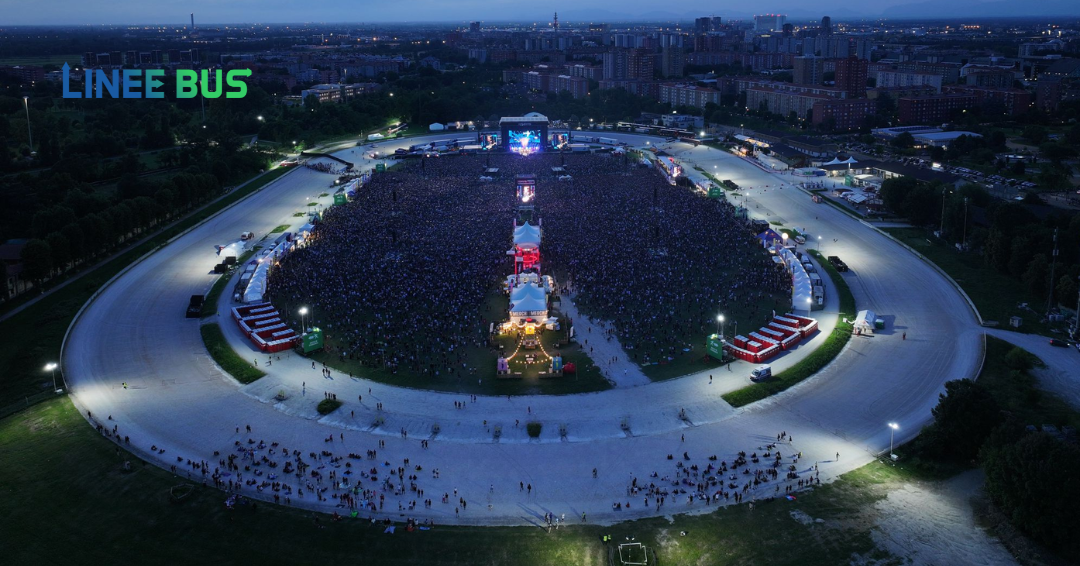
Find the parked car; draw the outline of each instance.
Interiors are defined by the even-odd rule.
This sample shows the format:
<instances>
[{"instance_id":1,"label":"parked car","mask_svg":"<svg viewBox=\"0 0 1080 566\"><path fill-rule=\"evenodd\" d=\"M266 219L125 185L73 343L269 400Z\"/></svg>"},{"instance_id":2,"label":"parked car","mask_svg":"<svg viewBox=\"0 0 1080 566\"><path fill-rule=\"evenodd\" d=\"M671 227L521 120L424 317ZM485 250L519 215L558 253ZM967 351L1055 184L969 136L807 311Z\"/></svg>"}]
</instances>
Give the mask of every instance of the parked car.
<instances>
[{"instance_id":1,"label":"parked car","mask_svg":"<svg viewBox=\"0 0 1080 566\"><path fill-rule=\"evenodd\" d=\"M834 267L837 271L841 272L845 272L849 271L848 266L837 256L828 256L828 260Z\"/></svg>"},{"instance_id":2,"label":"parked car","mask_svg":"<svg viewBox=\"0 0 1080 566\"><path fill-rule=\"evenodd\" d=\"M1051 346L1060 347L1068 347L1070 343L1064 340L1056 339L1050 339L1049 343Z\"/></svg>"}]
</instances>

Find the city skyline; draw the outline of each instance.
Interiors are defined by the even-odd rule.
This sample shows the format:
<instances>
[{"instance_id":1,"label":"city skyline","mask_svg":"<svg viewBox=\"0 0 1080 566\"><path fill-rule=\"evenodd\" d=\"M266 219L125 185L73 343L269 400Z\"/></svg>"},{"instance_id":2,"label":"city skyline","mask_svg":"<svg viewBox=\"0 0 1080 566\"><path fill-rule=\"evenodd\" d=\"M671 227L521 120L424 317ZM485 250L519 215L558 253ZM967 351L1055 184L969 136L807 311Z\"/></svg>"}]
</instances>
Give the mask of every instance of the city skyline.
<instances>
[{"instance_id":1,"label":"city skyline","mask_svg":"<svg viewBox=\"0 0 1080 566\"><path fill-rule=\"evenodd\" d=\"M557 11L564 22L600 20L615 21L688 21L703 14L742 19L765 13L784 13L792 20L811 20L826 15L842 19L892 18L901 19L931 19L966 17L1035 17L1080 15L1080 5L1062 0L1051 0L1034 6L1012 2L972 0L948 3L901 0L883 0L870 6L851 0L831 0L810 6L791 0L777 0L748 11L745 4L733 2L716 3L699 0L681 3L678 9L667 8L645 0L630 0L619 4L617 10L609 8L610 3L596 1L554 3L526 7L510 0L466 0L449 5L431 0L419 0L411 4L415 9L406 14L391 5L365 7L335 2L327 2L300 7L295 3L275 0L270 2L196 0L189 2L152 5L126 0L111 3L105 7L67 0L48 0L41 3L9 5L5 13L8 25L105 25L168 24L189 25L189 14L194 13L196 25L259 23L341 22L374 23L445 23L475 21L545 22ZM425 14L418 18L408 16Z\"/></svg>"}]
</instances>

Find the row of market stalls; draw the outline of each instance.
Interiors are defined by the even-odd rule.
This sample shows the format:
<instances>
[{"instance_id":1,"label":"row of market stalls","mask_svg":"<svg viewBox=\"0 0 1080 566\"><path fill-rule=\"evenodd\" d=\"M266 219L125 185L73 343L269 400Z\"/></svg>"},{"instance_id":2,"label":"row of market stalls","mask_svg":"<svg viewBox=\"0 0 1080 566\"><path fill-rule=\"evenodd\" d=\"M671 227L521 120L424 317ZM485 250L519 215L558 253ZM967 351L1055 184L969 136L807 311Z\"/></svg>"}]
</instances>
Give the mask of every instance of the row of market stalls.
<instances>
[{"instance_id":1,"label":"row of market stalls","mask_svg":"<svg viewBox=\"0 0 1080 566\"><path fill-rule=\"evenodd\" d=\"M242 293L242 302L248 304L262 302L267 292L267 282L270 268L298 246L302 246L313 229L313 225L309 223L300 228L297 232L283 234L275 240L274 244L268 248L260 251L250 265L254 265L254 269Z\"/></svg>"},{"instance_id":2,"label":"row of market stalls","mask_svg":"<svg viewBox=\"0 0 1080 566\"><path fill-rule=\"evenodd\" d=\"M295 330L289 327L275 307L269 303L260 303L251 305L240 306L232 308L232 315L241 331L250 339L261 352L268 353L280 352L292 348L299 337Z\"/></svg>"},{"instance_id":3,"label":"row of market stalls","mask_svg":"<svg viewBox=\"0 0 1080 566\"><path fill-rule=\"evenodd\" d=\"M817 332L818 322L814 319L789 313L782 316L776 316L766 325L755 331L751 332L746 336L740 335L735 336L732 342L724 344L724 351L736 358L753 363L761 363L784 351L794 348L802 339L808 337Z\"/></svg>"},{"instance_id":4,"label":"row of market stalls","mask_svg":"<svg viewBox=\"0 0 1080 566\"><path fill-rule=\"evenodd\" d=\"M772 254L773 261L783 266L792 278L791 308L796 311L806 310L808 314L812 310L823 307L824 298L823 289L819 292L815 291L813 272L813 264L808 261L804 263L798 252L786 246L786 238L770 228L756 235L761 244Z\"/></svg>"}]
</instances>

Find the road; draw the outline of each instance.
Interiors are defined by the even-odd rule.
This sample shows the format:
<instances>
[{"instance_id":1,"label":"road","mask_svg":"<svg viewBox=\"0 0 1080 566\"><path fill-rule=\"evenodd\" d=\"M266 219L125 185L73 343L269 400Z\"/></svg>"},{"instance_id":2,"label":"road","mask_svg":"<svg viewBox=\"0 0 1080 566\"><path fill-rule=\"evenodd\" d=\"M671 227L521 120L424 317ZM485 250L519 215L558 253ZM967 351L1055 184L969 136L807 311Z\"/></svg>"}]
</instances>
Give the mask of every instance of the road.
<instances>
[{"instance_id":1,"label":"road","mask_svg":"<svg viewBox=\"0 0 1080 566\"><path fill-rule=\"evenodd\" d=\"M892 241L828 205L815 205L801 190L776 187L786 180L721 151L678 144L671 151L750 188L752 214L824 236L826 254L841 256L853 270L844 275L860 308L871 308L888 321L885 332L853 339L835 361L815 376L773 398L736 410L720 398L746 376L733 375L714 385L702 374L651 384L572 396L478 397L414 390L333 374L328 379L296 357L276 358L260 381L242 387L216 367L202 345L197 321L182 318L188 297L210 287L215 245L231 241L243 230L265 235L277 225L299 223L293 215L326 189L332 177L305 168L289 174L203 224L130 269L104 290L73 324L61 359L74 402L93 419L131 439L130 449L162 467L178 465L177 475L199 478L185 462L207 460L211 471L222 456L261 440L305 454L332 451L336 456L378 449L378 459L355 462L353 470L381 470L378 483L364 478L363 487L383 490L385 508L363 516L430 518L439 523L484 524L538 524L546 511L596 523L710 508L672 493L663 508L643 507L642 495L626 496L632 480L671 487L682 462L706 468L709 454L729 463L740 450L760 452L784 430L794 439L780 447L786 464L801 451L800 472L818 463L822 482L862 465L889 444L888 421L901 423L897 442L913 436L926 423L945 381L974 376L982 360L982 333L964 299L942 275ZM387 488L382 482L406 457L424 494ZM326 391L345 401L343 408L321 419L314 409ZM330 512L336 500L316 501L308 488L304 499L293 493L290 504ZM219 322L238 348L246 348L230 319L219 315ZM373 165L354 148L337 154L365 169ZM662 143L661 138L607 134L638 145ZM395 505L432 498L432 507L399 512ZM534 420L544 424L540 439L528 439L523 425ZM347 469L326 459L314 464L325 473ZM379 143L381 153L419 140L410 138L399 144ZM765 497L774 491L767 483L747 495ZM246 485L243 494L270 498ZM456 493L449 504L440 503L442 493ZM457 497L465 498L469 507L455 510ZM633 505L613 511L615 501ZM519 481L534 488L519 491Z\"/></svg>"}]
</instances>

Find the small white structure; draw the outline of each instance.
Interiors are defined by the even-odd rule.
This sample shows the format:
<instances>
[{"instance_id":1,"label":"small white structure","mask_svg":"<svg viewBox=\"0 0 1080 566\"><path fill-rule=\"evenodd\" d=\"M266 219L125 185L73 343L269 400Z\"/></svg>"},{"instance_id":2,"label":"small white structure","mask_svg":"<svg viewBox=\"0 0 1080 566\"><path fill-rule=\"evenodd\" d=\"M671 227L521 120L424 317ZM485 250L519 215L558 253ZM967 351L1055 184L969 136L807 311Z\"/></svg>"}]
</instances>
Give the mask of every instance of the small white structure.
<instances>
[{"instance_id":1,"label":"small white structure","mask_svg":"<svg viewBox=\"0 0 1080 566\"><path fill-rule=\"evenodd\" d=\"M858 312L857 316L854 323L854 328L857 333L868 334L873 334L875 329L875 323L877 319L876 315L873 311L867 310L863 310Z\"/></svg>"},{"instance_id":2,"label":"small white structure","mask_svg":"<svg viewBox=\"0 0 1080 566\"><path fill-rule=\"evenodd\" d=\"M247 241L238 240L220 248L218 254L221 258L233 257L237 258L241 256L247 248Z\"/></svg>"},{"instance_id":3,"label":"small white structure","mask_svg":"<svg viewBox=\"0 0 1080 566\"><path fill-rule=\"evenodd\" d=\"M429 125L429 130L432 131L444 131L446 128L446 126L440 123L433 123Z\"/></svg>"}]
</instances>

